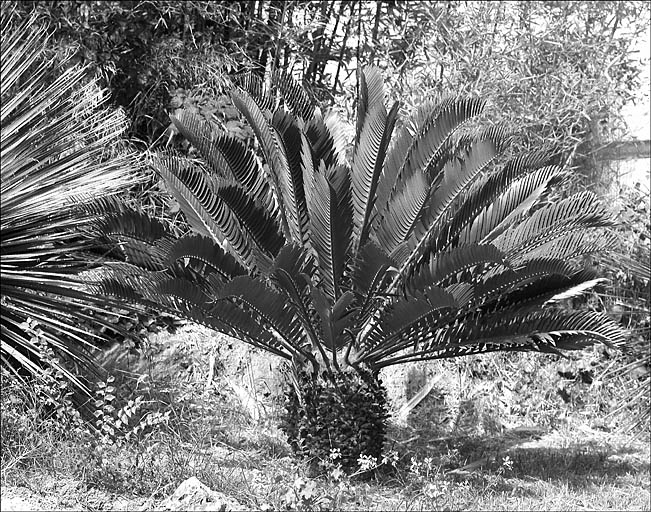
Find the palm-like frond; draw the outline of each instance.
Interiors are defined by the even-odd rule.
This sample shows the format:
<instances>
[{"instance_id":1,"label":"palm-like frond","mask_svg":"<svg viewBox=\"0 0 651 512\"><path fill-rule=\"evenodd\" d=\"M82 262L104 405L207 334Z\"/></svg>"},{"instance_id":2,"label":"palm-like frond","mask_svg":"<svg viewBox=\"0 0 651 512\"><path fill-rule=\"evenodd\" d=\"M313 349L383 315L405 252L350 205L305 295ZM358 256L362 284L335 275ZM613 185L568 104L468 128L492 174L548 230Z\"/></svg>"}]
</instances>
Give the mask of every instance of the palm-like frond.
<instances>
[{"instance_id":1,"label":"palm-like frond","mask_svg":"<svg viewBox=\"0 0 651 512\"><path fill-rule=\"evenodd\" d=\"M111 299L89 293L79 273L89 270L99 259L96 240L88 235L87 228L95 222L94 206L95 198L110 197L138 180L138 169L141 165L133 155L120 149L125 120L121 114L103 108L105 96L95 83L85 81L85 69L45 62L41 52L48 36L30 20L19 26L10 26L8 18L3 16L0 84L2 132L0 138L1 185L0 230L1 237L2 311L0 326L0 355L3 363L18 373L25 369L39 374L48 345L60 356L77 358L90 364L86 350L100 337L81 325L102 326L101 314L110 312ZM130 226L127 231L139 238L146 229L140 224ZM55 365L79 386L83 387L73 374L55 361ZM154 258L155 265L162 265L162 260ZM128 256L138 259L137 251Z\"/></svg>"},{"instance_id":2,"label":"palm-like frond","mask_svg":"<svg viewBox=\"0 0 651 512\"><path fill-rule=\"evenodd\" d=\"M480 114L484 104L480 100L451 98L424 103L391 143L398 107L386 111L381 73L372 68L361 74L356 130L351 162L346 162L336 118L309 106L306 95L287 76L273 77L271 91L282 96L273 98L256 78L233 94L234 102L252 126L269 183L269 196L263 200L259 185L261 173L256 159L242 147L180 115L178 121L209 164L205 170L176 167L162 177L171 182L191 225L211 239L190 236L169 247L168 268L142 286L161 294L162 307L171 307L171 285L179 288L182 313L244 340L295 361L309 361L315 368L367 364L373 369L410 360L449 357L499 350L559 351L579 348L596 341L620 343L623 331L605 317L559 310L557 304L602 282L594 272L577 266L576 258L607 246L608 237L593 237L593 229L610 225L608 213L591 194L579 194L545 206L550 191L563 184L564 169L547 165L547 155L534 152L498 165L497 158L505 147L506 134L498 127L458 134L463 125ZM138 278L128 275L129 293L137 288Z\"/></svg>"}]
</instances>

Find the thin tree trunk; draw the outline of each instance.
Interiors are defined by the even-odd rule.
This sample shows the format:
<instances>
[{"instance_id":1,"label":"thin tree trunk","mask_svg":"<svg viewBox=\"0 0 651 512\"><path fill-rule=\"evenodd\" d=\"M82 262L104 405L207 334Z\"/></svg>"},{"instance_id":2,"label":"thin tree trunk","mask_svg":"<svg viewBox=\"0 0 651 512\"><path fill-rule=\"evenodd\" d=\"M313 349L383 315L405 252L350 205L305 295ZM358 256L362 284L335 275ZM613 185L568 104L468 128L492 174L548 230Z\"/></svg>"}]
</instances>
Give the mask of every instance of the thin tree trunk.
<instances>
[{"instance_id":1,"label":"thin tree trunk","mask_svg":"<svg viewBox=\"0 0 651 512\"><path fill-rule=\"evenodd\" d=\"M339 11L335 21L335 23L326 51L326 58L322 60L321 64L319 68L319 83L322 83L325 70L326 66L332 55L332 49L341 18L345 7L346 2L341 1ZM335 0L332 1L331 6L329 11L328 20L334 10Z\"/></svg>"},{"instance_id":2,"label":"thin tree trunk","mask_svg":"<svg viewBox=\"0 0 651 512\"><path fill-rule=\"evenodd\" d=\"M278 67L278 65L282 48L284 46L283 41L282 35L284 26L287 9L288 2L284 1L282 4L282 10L281 17L278 28L276 45L275 50L272 71L275 71Z\"/></svg>"},{"instance_id":3,"label":"thin tree trunk","mask_svg":"<svg viewBox=\"0 0 651 512\"><path fill-rule=\"evenodd\" d=\"M374 25L371 36L371 41L372 47L370 56L369 61L371 64L374 62L376 51L376 47L378 44L377 36L378 36L379 25L381 14L382 4L382 0L377 0L377 7Z\"/></svg>"},{"instance_id":4,"label":"thin tree trunk","mask_svg":"<svg viewBox=\"0 0 651 512\"><path fill-rule=\"evenodd\" d=\"M322 0L320 4L321 8L319 16L319 22L316 29L313 33L314 37L314 48L310 65L305 77L306 81L313 81L316 77L316 71L319 61L324 33L324 24L326 21L326 16L328 3L326 0Z\"/></svg>"},{"instance_id":5,"label":"thin tree trunk","mask_svg":"<svg viewBox=\"0 0 651 512\"><path fill-rule=\"evenodd\" d=\"M353 17L355 5L355 1L351 1L349 5L351 5L351 10L346 27L345 33L342 42L337 65L337 68L332 88L332 95L335 96L340 72L347 43L353 21Z\"/></svg>"}]
</instances>

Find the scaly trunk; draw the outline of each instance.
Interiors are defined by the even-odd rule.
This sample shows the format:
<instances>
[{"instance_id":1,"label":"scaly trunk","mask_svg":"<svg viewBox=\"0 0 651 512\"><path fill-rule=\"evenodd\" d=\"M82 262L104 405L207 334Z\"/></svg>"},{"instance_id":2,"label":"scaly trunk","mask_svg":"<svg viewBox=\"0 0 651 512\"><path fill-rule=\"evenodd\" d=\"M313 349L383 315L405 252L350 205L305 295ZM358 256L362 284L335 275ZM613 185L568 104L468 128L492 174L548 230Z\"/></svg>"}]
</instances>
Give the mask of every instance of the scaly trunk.
<instances>
[{"instance_id":1,"label":"scaly trunk","mask_svg":"<svg viewBox=\"0 0 651 512\"><path fill-rule=\"evenodd\" d=\"M322 371L317 375L304 370L299 371L296 380L301 397L299 397L295 386L291 386L286 395L286 409L281 420L281 428L288 436L290 444L297 455L311 460L314 468L319 461L328 460L332 449L340 449L341 457L337 460L345 470L353 470L357 467L359 455L371 456L380 459L385 438L388 413L386 391L377 375L366 369L356 370L350 368L339 372Z\"/></svg>"}]
</instances>

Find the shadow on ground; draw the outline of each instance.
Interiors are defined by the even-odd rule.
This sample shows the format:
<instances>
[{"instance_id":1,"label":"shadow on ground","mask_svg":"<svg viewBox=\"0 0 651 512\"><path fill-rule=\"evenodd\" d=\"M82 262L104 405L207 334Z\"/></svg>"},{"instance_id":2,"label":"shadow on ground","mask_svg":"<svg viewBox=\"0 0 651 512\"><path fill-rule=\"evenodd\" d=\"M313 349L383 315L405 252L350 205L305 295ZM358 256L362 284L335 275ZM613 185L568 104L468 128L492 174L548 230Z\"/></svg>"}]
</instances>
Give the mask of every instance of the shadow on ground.
<instances>
[{"instance_id":1,"label":"shadow on ground","mask_svg":"<svg viewBox=\"0 0 651 512\"><path fill-rule=\"evenodd\" d=\"M501 474L508 477L529 480L539 480L563 483L573 486L587 486L597 483L605 483L627 475L650 472L649 449L641 443L627 444L617 441L617 437L598 432L574 439L539 429L517 429L489 436L453 436L441 437L425 431L394 427L390 434L393 446L388 447L401 453L400 464L408 468L412 458L423 461L428 458L445 473L455 478L466 479L477 477L482 474Z\"/></svg>"}]
</instances>

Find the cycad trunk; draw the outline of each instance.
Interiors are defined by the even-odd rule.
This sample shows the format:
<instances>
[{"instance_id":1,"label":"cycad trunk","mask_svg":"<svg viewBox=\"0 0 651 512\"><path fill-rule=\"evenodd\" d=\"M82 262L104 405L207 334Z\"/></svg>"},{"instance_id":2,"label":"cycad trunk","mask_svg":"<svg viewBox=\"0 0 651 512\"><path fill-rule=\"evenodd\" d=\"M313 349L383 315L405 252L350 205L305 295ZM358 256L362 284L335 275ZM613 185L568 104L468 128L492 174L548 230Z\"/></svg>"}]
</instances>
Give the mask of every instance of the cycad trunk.
<instances>
[{"instance_id":1,"label":"cycad trunk","mask_svg":"<svg viewBox=\"0 0 651 512\"><path fill-rule=\"evenodd\" d=\"M340 450L340 456L337 460L345 470L356 469L360 455L370 456L380 459L386 432L386 425L388 414L386 390L377 375L366 369L357 370L350 368L342 371L321 371L318 375L307 371L299 371L297 378L301 396L297 396L297 391L293 385L286 395L286 409L281 422L281 428L288 436L290 444L297 454L309 460L314 465L329 458L332 449Z\"/></svg>"}]
</instances>

